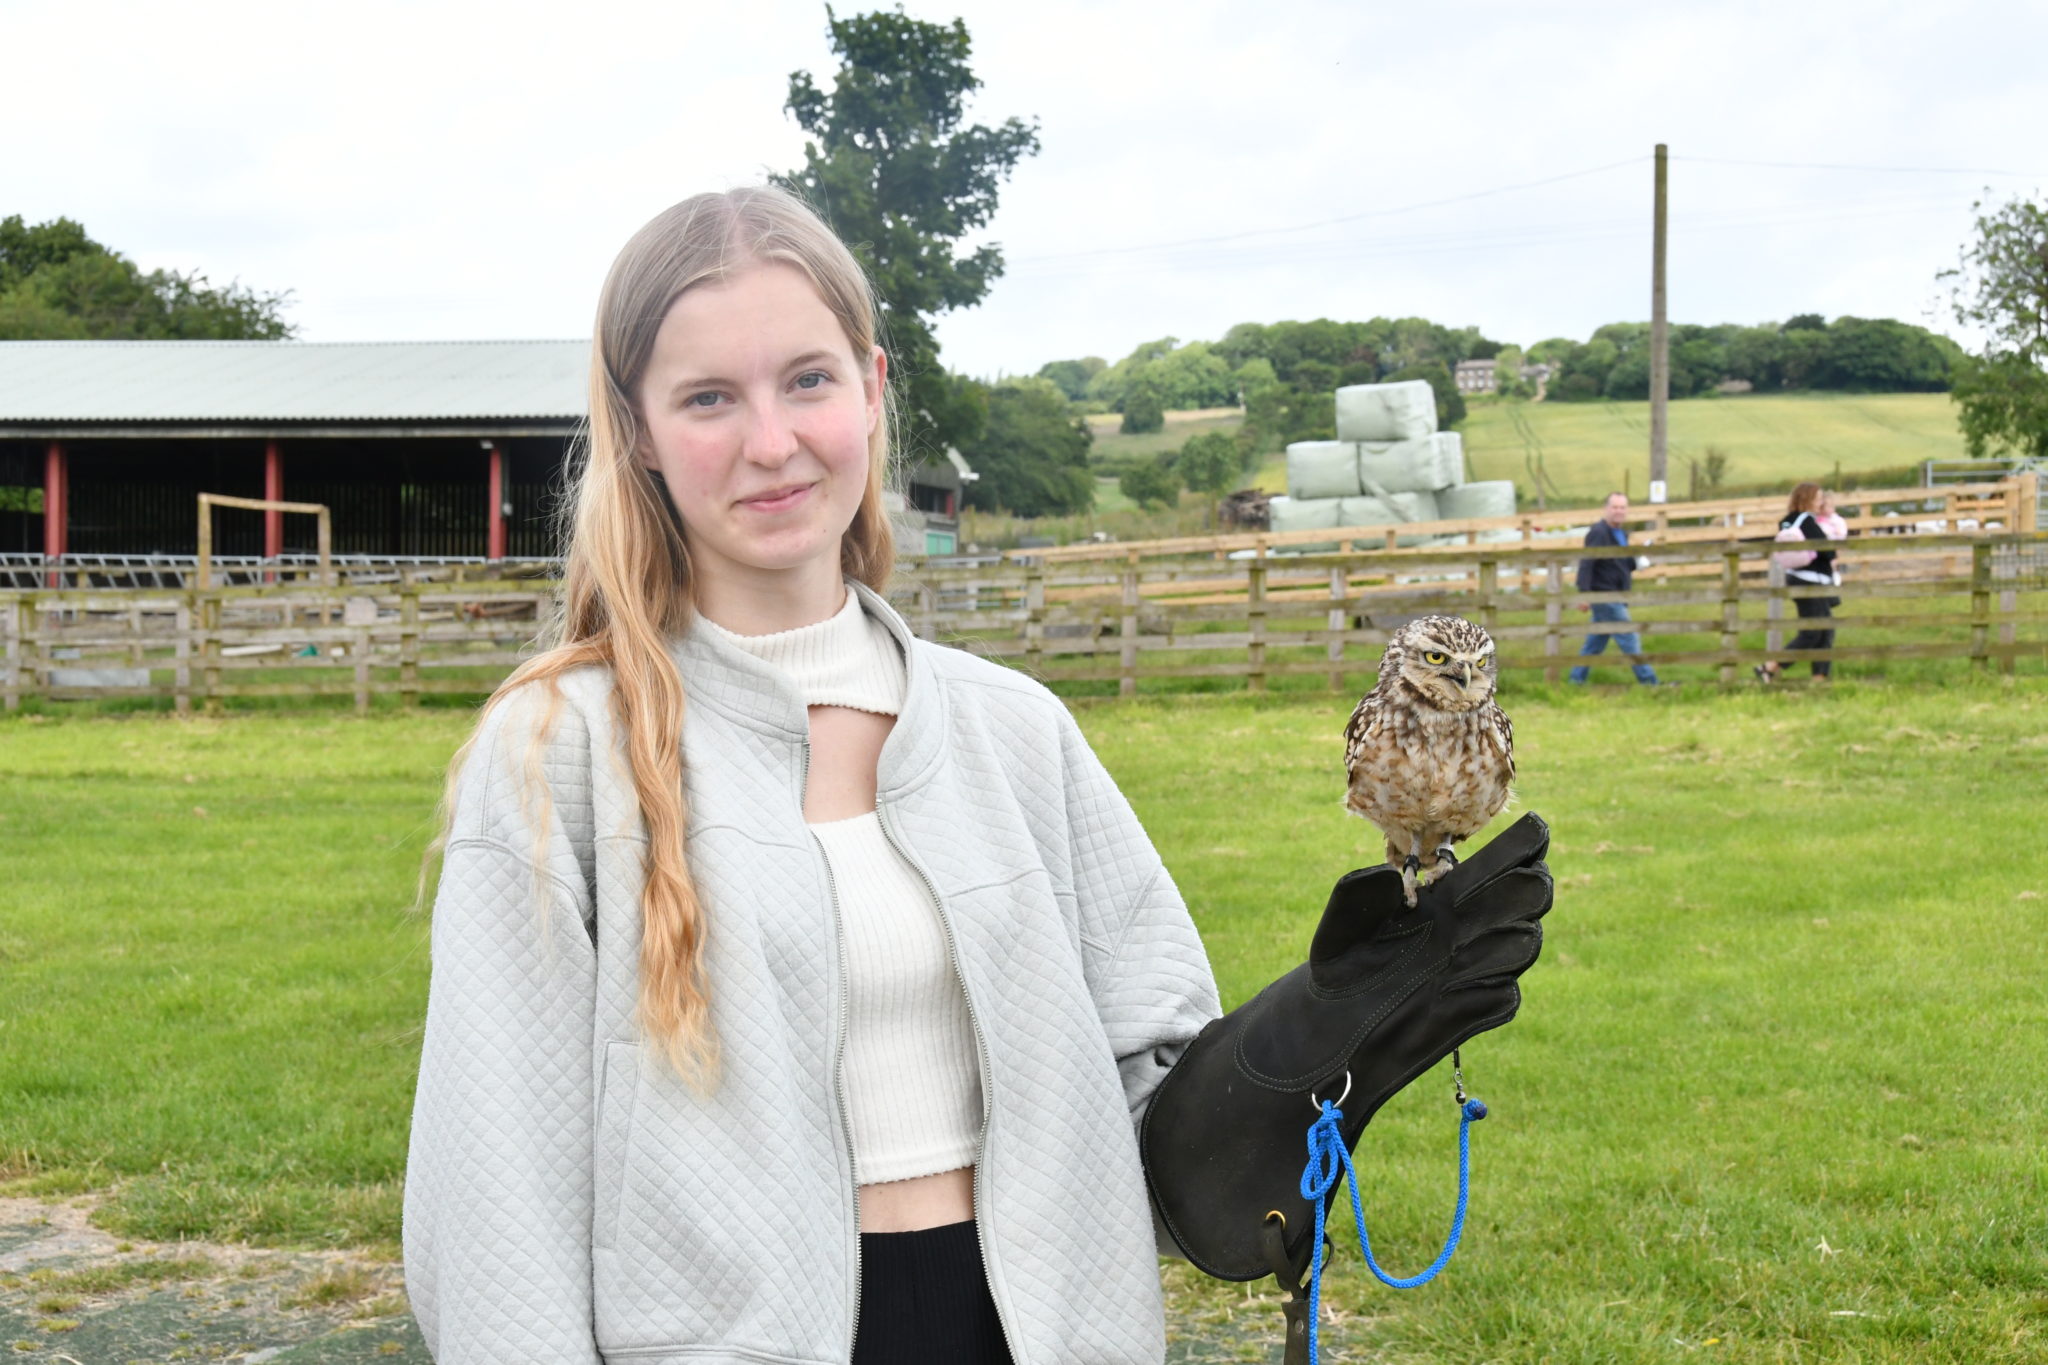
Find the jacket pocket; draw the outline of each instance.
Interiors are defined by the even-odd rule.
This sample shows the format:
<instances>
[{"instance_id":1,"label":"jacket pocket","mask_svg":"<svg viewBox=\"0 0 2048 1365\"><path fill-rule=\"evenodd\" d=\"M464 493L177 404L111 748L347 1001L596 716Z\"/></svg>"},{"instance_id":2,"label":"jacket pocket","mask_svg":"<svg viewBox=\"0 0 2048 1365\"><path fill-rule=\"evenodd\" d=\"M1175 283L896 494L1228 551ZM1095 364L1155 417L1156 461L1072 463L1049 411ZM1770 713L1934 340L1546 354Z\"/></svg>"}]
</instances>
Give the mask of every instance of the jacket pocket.
<instances>
[{"instance_id":1,"label":"jacket pocket","mask_svg":"<svg viewBox=\"0 0 2048 1365\"><path fill-rule=\"evenodd\" d=\"M593 1188L595 1205L592 1245L603 1248L616 1247L618 1215L630 1157L631 1138L639 1088L638 1045L632 1042L606 1042L599 1099Z\"/></svg>"}]
</instances>

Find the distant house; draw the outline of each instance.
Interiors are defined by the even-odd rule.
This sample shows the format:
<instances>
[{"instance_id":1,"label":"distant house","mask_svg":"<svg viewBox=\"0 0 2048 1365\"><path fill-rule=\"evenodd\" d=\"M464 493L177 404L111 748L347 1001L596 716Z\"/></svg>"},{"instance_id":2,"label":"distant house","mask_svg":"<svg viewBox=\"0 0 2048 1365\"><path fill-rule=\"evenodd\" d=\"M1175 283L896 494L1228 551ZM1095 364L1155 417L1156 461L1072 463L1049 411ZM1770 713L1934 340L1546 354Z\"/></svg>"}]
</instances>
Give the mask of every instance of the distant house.
<instances>
[{"instance_id":1,"label":"distant house","mask_svg":"<svg viewBox=\"0 0 2048 1365\"><path fill-rule=\"evenodd\" d=\"M890 494L890 516L896 528L898 552L907 555L950 555L958 552L959 513L965 486L979 477L955 448L948 447L942 457L925 456L912 463L904 474L902 492Z\"/></svg>"},{"instance_id":2,"label":"distant house","mask_svg":"<svg viewBox=\"0 0 2048 1365\"><path fill-rule=\"evenodd\" d=\"M1453 376L1460 393L1494 393L1497 383L1496 360L1490 359L1470 359L1458 362Z\"/></svg>"},{"instance_id":3,"label":"distant house","mask_svg":"<svg viewBox=\"0 0 2048 1365\"><path fill-rule=\"evenodd\" d=\"M1498 390L1497 360L1493 359L1469 359L1458 363L1454 375L1456 386L1461 393L1474 394L1491 394ZM1534 386L1536 397L1542 398L1553 369L1548 363L1532 363L1524 362L1520 372L1521 378Z\"/></svg>"}]
</instances>

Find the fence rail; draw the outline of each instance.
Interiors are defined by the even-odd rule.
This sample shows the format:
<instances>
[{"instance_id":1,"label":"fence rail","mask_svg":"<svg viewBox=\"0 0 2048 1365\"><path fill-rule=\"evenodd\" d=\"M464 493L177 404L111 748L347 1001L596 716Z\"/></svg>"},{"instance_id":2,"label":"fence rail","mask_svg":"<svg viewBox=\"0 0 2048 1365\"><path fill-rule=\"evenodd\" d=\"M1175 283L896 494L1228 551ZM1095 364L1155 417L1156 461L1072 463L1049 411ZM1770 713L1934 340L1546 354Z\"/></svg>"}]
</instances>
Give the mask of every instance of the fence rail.
<instances>
[{"instance_id":1,"label":"fence rail","mask_svg":"<svg viewBox=\"0 0 2048 1365\"><path fill-rule=\"evenodd\" d=\"M1444 611L1470 617L1495 634L1502 668L1560 677L1582 638L1635 630L1644 634L1650 664L1691 668L1732 683L1757 661L1962 659L2012 672L2020 659L2048 659L2048 534L1856 535L1838 549L1846 582L1834 589L1785 583L1771 563L1772 541L1727 539L1590 550L1576 545L1500 543L1312 555L1192 555L1050 562L1037 558L963 565L907 561L890 594L918 635L1026 669L1044 680L1110 682L1125 696L1149 678L1241 678L1253 692L1286 675L1320 674L1338 691L1371 673L1391 632L1418 615ZM366 711L377 694L485 693L532 650L555 585L511 578L442 583L401 567L398 583L336 587L290 583L156 590L70 589L0 592L0 698L10 710L27 698L170 697L180 712L238 697L343 695ZM1784 649L1794 598L1835 595L1848 609L1834 621L1846 641L1825 652ZM1650 559L1631 594L1579 593L1569 586L1578 559L1636 555ZM1619 599L1629 602L1635 619L1619 624L1580 622L1572 608Z\"/></svg>"}]
</instances>

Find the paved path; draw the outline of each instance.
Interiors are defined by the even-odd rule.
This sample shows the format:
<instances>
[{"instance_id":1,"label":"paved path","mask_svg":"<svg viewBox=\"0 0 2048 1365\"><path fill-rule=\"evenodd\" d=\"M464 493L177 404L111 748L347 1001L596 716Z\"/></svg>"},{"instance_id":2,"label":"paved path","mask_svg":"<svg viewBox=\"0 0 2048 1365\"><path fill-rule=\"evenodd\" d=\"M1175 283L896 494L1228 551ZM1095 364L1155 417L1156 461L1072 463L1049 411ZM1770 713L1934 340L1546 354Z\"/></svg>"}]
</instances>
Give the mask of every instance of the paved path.
<instances>
[{"instance_id":1,"label":"paved path","mask_svg":"<svg viewBox=\"0 0 2048 1365\"><path fill-rule=\"evenodd\" d=\"M89 1225L90 1199L58 1201L0 1198L0 1360L67 1365L156 1365L160 1362L238 1361L246 1365L432 1365L404 1301L400 1266L356 1252L275 1251L213 1244L129 1242ZM1168 1275L1169 1365L1278 1365L1281 1323L1275 1301L1183 1287L1183 1277Z\"/></svg>"}]
</instances>

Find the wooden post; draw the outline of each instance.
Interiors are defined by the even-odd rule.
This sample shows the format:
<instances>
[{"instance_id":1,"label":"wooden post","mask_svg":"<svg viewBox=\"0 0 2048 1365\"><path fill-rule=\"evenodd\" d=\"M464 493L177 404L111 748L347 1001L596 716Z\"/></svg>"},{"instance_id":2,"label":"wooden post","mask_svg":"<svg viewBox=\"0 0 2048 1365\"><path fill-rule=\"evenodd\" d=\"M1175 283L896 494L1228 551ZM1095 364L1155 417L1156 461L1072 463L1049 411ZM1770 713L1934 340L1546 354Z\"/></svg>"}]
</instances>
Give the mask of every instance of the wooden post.
<instances>
[{"instance_id":1,"label":"wooden post","mask_svg":"<svg viewBox=\"0 0 2048 1365\"><path fill-rule=\"evenodd\" d=\"M2001 655L1998 666L2001 673L2012 674L2016 672L2016 652L2011 648L2018 642L2015 616L2019 597L2015 589L2008 587L1999 589L1997 607L2000 618L1998 625L1998 642L2006 651ZM1994 557L1993 574L1994 578L2009 579L2017 576L2019 547L2016 543L2006 547L2010 572L2001 574Z\"/></svg>"},{"instance_id":2,"label":"wooden post","mask_svg":"<svg viewBox=\"0 0 2048 1365\"><path fill-rule=\"evenodd\" d=\"M1775 591L1766 600L1766 650L1774 659L1784 646L1782 621L1785 607L1785 599ZM1768 561L1767 584L1773 590L1783 589L1787 583L1786 572L1773 555Z\"/></svg>"},{"instance_id":3,"label":"wooden post","mask_svg":"<svg viewBox=\"0 0 2048 1365\"><path fill-rule=\"evenodd\" d=\"M212 497L203 493L198 495L198 514L196 572L197 576L196 587L203 591L210 586L212 547Z\"/></svg>"},{"instance_id":4,"label":"wooden post","mask_svg":"<svg viewBox=\"0 0 2048 1365\"><path fill-rule=\"evenodd\" d=\"M1119 696L1129 697L1135 694L1135 668L1137 657L1137 631L1140 600L1138 556L1134 550L1130 555L1122 576L1122 612L1120 623Z\"/></svg>"},{"instance_id":5,"label":"wooden post","mask_svg":"<svg viewBox=\"0 0 2048 1365\"><path fill-rule=\"evenodd\" d=\"M401 705L409 710L416 707L419 700L419 605L418 588L412 566L403 566L400 570L400 681Z\"/></svg>"},{"instance_id":6,"label":"wooden post","mask_svg":"<svg viewBox=\"0 0 2048 1365\"><path fill-rule=\"evenodd\" d=\"M1546 564L1544 617L1546 629L1545 638L1545 681L1554 684L1561 680L1561 608L1562 574L1560 561L1551 558Z\"/></svg>"},{"instance_id":7,"label":"wooden post","mask_svg":"<svg viewBox=\"0 0 2048 1365\"><path fill-rule=\"evenodd\" d=\"M936 589L926 580L917 585L917 596L919 619L919 637L927 641L936 642L937 620Z\"/></svg>"},{"instance_id":8,"label":"wooden post","mask_svg":"<svg viewBox=\"0 0 2048 1365\"><path fill-rule=\"evenodd\" d=\"M1478 566L1478 580L1480 624L1491 634L1497 626L1498 560L1492 557L1481 557Z\"/></svg>"},{"instance_id":9,"label":"wooden post","mask_svg":"<svg viewBox=\"0 0 2048 1365\"><path fill-rule=\"evenodd\" d=\"M210 716L220 715L223 701L219 695L221 647L220 633L223 617L223 602L218 590L209 590L200 594L202 634L203 695L205 712Z\"/></svg>"},{"instance_id":10,"label":"wooden post","mask_svg":"<svg viewBox=\"0 0 2048 1365\"><path fill-rule=\"evenodd\" d=\"M1732 545L1724 553L1722 581L1722 621L1721 644L1723 652L1731 654L1739 648L1740 608L1740 548ZM1736 664L1731 658L1721 664L1719 674L1723 687L1733 685L1737 677Z\"/></svg>"},{"instance_id":11,"label":"wooden post","mask_svg":"<svg viewBox=\"0 0 2048 1365\"><path fill-rule=\"evenodd\" d=\"M1257 557L1248 564L1247 618L1248 630L1248 690L1254 693L1266 692L1265 659L1265 629L1267 564L1264 545L1258 547Z\"/></svg>"},{"instance_id":12,"label":"wooden post","mask_svg":"<svg viewBox=\"0 0 2048 1365\"><path fill-rule=\"evenodd\" d=\"M33 627L33 609L27 597L8 601L5 613L5 634L4 660L0 660L0 669L4 669L4 675L0 675L0 704L7 712L19 709L22 687L23 638Z\"/></svg>"},{"instance_id":13,"label":"wooden post","mask_svg":"<svg viewBox=\"0 0 2048 1365\"><path fill-rule=\"evenodd\" d=\"M175 714L189 717L192 708L191 685L191 672L194 592L189 589L180 595L175 616L174 664Z\"/></svg>"},{"instance_id":14,"label":"wooden post","mask_svg":"<svg viewBox=\"0 0 2048 1365\"><path fill-rule=\"evenodd\" d=\"M133 667L142 667L144 660L144 630L140 605L131 605L127 613L126 620L130 638L128 662Z\"/></svg>"},{"instance_id":15,"label":"wooden post","mask_svg":"<svg viewBox=\"0 0 2048 1365\"><path fill-rule=\"evenodd\" d=\"M359 715L368 715L371 707L371 631L367 626L357 630L350 645L353 663L355 711Z\"/></svg>"},{"instance_id":16,"label":"wooden post","mask_svg":"<svg viewBox=\"0 0 2048 1365\"><path fill-rule=\"evenodd\" d=\"M1970 658L1974 670L1984 670L1989 662L1988 649L1990 634L1991 545L1984 540L1972 546Z\"/></svg>"},{"instance_id":17,"label":"wooden post","mask_svg":"<svg viewBox=\"0 0 2048 1365\"><path fill-rule=\"evenodd\" d=\"M1331 666L1329 677L1330 691L1342 693L1344 682L1343 662L1345 652L1344 635L1349 623L1349 613L1346 601L1348 594L1348 570L1344 564L1332 566L1329 575L1330 604L1327 614L1327 627L1329 634L1327 645L1327 657Z\"/></svg>"},{"instance_id":18,"label":"wooden post","mask_svg":"<svg viewBox=\"0 0 2048 1365\"><path fill-rule=\"evenodd\" d=\"M1042 562L1033 561L1026 564L1025 603L1025 646L1027 666L1034 675L1040 673L1043 665L1043 643L1045 599L1044 568Z\"/></svg>"}]
</instances>

